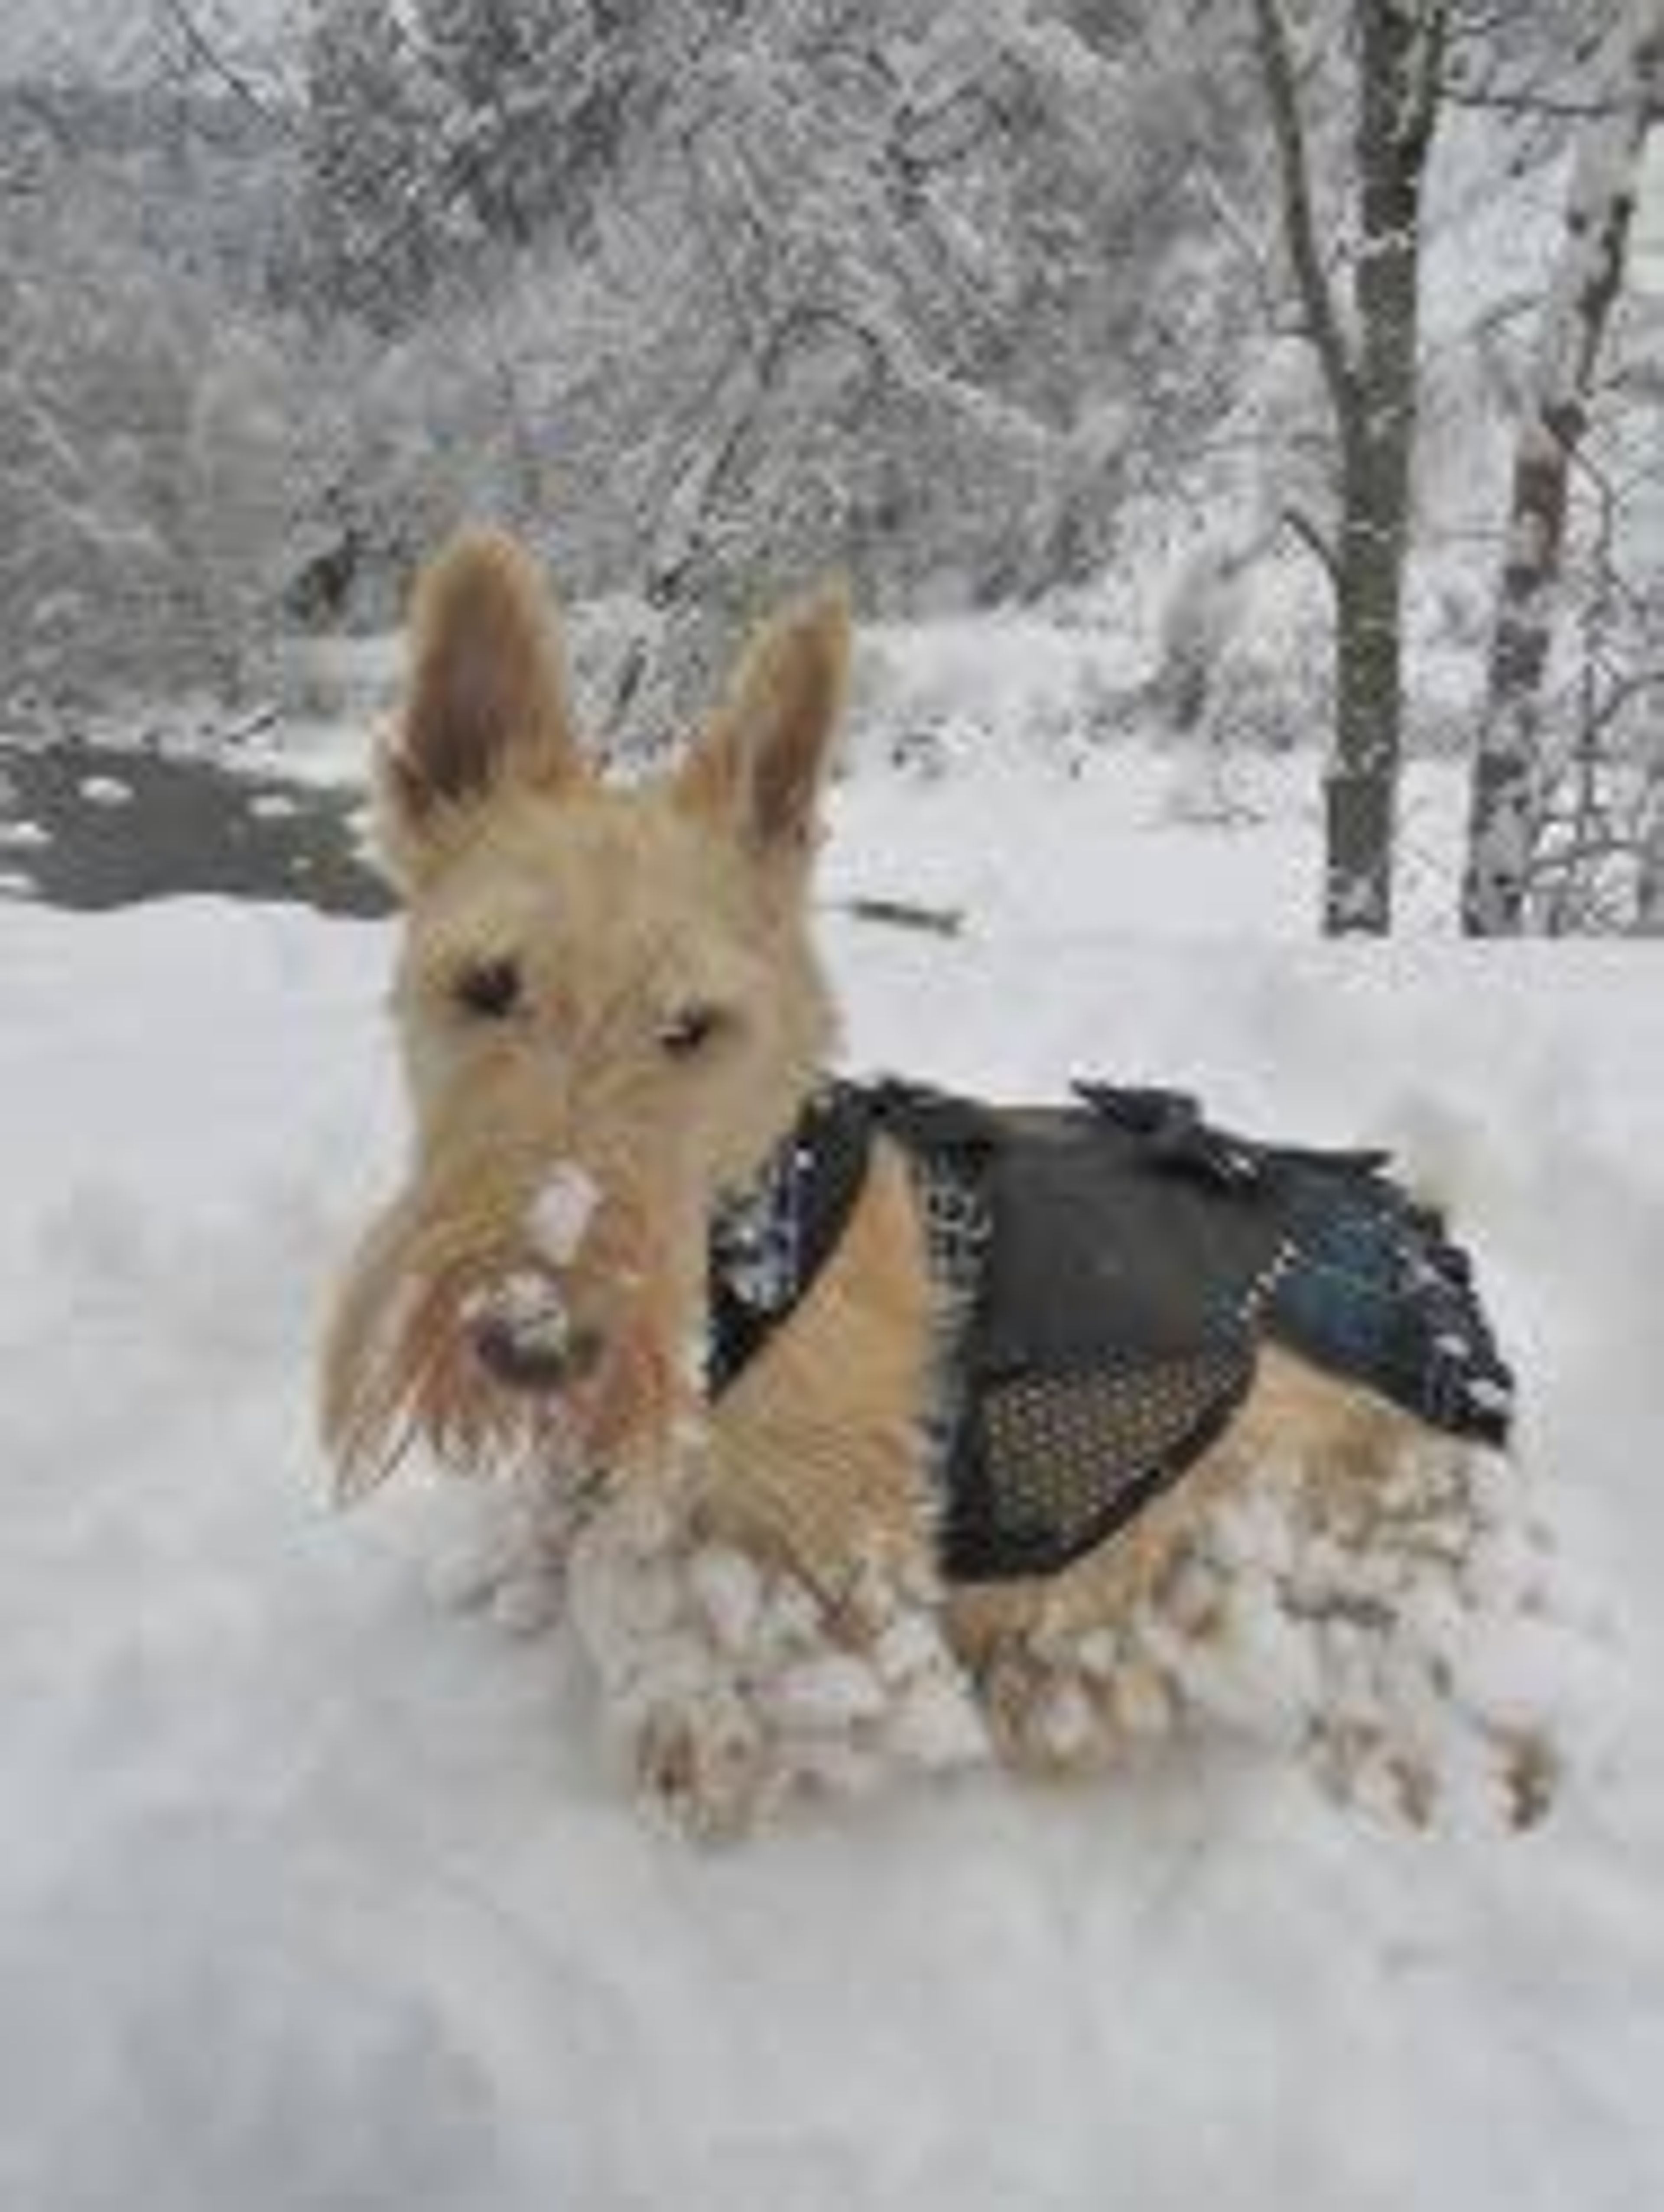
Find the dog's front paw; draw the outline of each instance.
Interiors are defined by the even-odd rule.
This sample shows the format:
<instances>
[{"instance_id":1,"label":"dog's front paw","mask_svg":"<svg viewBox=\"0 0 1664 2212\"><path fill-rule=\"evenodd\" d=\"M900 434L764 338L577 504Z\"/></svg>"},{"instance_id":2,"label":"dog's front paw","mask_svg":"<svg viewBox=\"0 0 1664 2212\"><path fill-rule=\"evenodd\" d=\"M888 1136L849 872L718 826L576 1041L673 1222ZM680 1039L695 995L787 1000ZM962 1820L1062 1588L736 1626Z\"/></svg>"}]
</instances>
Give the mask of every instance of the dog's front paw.
<instances>
[{"instance_id":1,"label":"dog's front paw","mask_svg":"<svg viewBox=\"0 0 1664 2212\"><path fill-rule=\"evenodd\" d=\"M710 1690L692 1704L655 1706L640 1721L633 1746L637 1784L654 1808L681 1834L704 1844L739 1840L752 1831L765 1814L769 1763L763 1729L744 1698L734 1691Z\"/></svg>"}]
</instances>

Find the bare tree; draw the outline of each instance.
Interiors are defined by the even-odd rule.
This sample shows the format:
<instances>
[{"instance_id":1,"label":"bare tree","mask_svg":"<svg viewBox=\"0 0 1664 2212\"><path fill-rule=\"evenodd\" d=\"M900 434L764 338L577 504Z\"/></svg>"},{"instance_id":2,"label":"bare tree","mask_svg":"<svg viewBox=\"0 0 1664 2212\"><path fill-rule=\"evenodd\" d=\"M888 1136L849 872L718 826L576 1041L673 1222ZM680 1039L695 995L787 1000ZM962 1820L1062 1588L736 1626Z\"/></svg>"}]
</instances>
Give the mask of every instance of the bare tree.
<instances>
[{"instance_id":1,"label":"bare tree","mask_svg":"<svg viewBox=\"0 0 1664 2212\"><path fill-rule=\"evenodd\" d=\"M1639 174L1649 131L1664 109L1664 0L1630 0L1617 44L1612 92L1593 107L1582 125L1515 456L1484 715L1474 759L1461 918L1468 934L1517 934L1527 919L1529 874L1537 826L1544 688L1562 588L1573 471L1588 430L1602 348L1623 287Z\"/></svg>"},{"instance_id":2,"label":"bare tree","mask_svg":"<svg viewBox=\"0 0 1664 2212\"><path fill-rule=\"evenodd\" d=\"M1283 228L1306 335L1314 349L1333 416L1338 453L1338 539L1324 554L1335 598L1336 729L1326 782L1325 926L1332 933L1388 931L1403 708L1403 605L1417 416L1422 191L1439 109L1443 54L1451 21L1448 0L1349 0L1356 46L1355 185L1358 216L1349 329L1320 240L1298 68L1283 0L1251 0L1278 162Z\"/></svg>"}]
</instances>

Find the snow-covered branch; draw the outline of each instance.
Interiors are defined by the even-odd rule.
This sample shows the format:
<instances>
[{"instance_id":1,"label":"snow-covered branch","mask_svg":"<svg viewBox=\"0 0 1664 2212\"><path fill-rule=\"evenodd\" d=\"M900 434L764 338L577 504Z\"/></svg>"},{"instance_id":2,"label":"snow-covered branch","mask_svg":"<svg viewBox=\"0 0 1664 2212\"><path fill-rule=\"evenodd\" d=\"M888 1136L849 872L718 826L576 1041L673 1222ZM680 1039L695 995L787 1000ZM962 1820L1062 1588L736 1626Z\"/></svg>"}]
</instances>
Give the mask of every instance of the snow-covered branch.
<instances>
[{"instance_id":1,"label":"snow-covered branch","mask_svg":"<svg viewBox=\"0 0 1664 2212\"><path fill-rule=\"evenodd\" d=\"M1279 0L1252 0L1257 39L1278 164L1284 236L1306 325L1338 417L1349 420L1356 406L1354 365L1318 237L1314 200L1314 181L1289 27Z\"/></svg>"}]
</instances>

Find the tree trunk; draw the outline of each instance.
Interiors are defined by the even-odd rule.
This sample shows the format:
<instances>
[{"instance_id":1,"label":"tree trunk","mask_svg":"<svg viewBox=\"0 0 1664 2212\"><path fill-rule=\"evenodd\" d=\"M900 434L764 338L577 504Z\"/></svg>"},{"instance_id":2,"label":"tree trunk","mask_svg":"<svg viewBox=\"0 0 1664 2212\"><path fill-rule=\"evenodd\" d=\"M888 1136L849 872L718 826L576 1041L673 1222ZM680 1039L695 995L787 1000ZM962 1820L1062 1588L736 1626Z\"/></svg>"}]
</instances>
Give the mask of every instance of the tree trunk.
<instances>
[{"instance_id":1,"label":"tree trunk","mask_svg":"<svg viewBox=\"0 0 1664 2212\"><path fill-rule=\"evenodd\" d=\"M1638 176L1649 131L1664 103L1664 0L1637 0L1629 12L1611 106L1587 124L1576 154L1559 253L1545 306L1527 408L1516 449L1484 714L1473 765L1461 920L1469 935L1517 934L1527 923L1530 867L1534 840L1543 686L1551 652L1563 573L1571 471L1584 436L1602 343L1623 286Z\"/></svg>"},{"instance_id":2,"label":"tree trunk","mask_svg":"<svg viewBox=\"0 0 1664 2212\"><path fill-rule=\"evenodd\" d=\"M1421 193L1430 138L1433 60L1423 42L1436 36L1437 11L1391 0L1359 0L1357 161L1362 236L1354 282L1356 358L1341 421L1341 515L1337 592L1335 750L1326 780L1325 926L1331 933L1389 931L1402 724L1402 618L1417 413Z\"/></svg>"},{"instance_id":3,"label":"tree trunk","mask_svg":"<svg viewBox=\"0 0 1664 2212\"><path fill-rule=\"evenodd\" d=\"M1283 188L1283 223L1305 324L1333 410L1340 454L1338 544L1334 552L1336 717L1332 757L1326 774L1325 927L1331 934L1389 931L1403 710L1402 618L1417 398L1421 192L1435 120L1448 0L1350 0L1358 40L1356 161L1361 237L1353 283L1354 337L1343 326L1320 245L1294 61L1281 0L1252 0Z\"/></svg>"},{"instance_id":4,"label":"tree trunk","mask_svg":"<svg viewBox=\"0 0 1664 2212\"><path fill-rule=\"evenodd\" d=\"M1664 769L1662 766L1652 779L1643 796L1639 831L1639 865L1634 920L1635 933L1641 936L1664 937Z\"/></svg>"}]
</instances>

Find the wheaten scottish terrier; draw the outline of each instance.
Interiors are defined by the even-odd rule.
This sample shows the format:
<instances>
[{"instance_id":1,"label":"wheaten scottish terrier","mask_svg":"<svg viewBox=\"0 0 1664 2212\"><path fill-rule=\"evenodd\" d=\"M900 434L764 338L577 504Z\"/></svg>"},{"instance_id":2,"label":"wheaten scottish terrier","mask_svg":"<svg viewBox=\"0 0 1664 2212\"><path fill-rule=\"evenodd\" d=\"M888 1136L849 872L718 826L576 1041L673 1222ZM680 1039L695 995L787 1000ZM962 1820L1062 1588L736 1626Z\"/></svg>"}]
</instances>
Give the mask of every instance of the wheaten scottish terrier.
<instances>
[{"instance_id":1,"label":"wheaten scottish terrier","mask_svg":"<svg viewBox=\"0 0 1664 2212\"><path fill-rule=\"evenodd\" d=\"M1476 1438L1502 1436L1506 1386L1460 1255L1368 1161L1259 1148L1220 1135L1162 1095L1104 1091L1084 1107L1008 1114L903 1087L837 1083L838 1014L809 928L819 811L850 652L845 605L830 595L789 609L753 644L724 702L672 772L637 786L609 782L582 757L572 727L554 610L537 566L510 541L472 535L436 562L420 587L407 696L378 760L382 853L408 904L394 999L416 1126L409 1185L370 1230L341 1295L325 1358L325 1428L348 1492L375 1483L418 1438L447 1465L511 1477L536 1501L528 1553L564 1589L634 1778L681 1826L705 1837L741 1833L791 1801L993 1756L1049 1774L1106 1766L1182 1729L1223 1717L1286 1740L1333 1789L1421 1819L1470 1785L1522 1820L1546 1802L1553 1755L1470 1662L1490 1620L1533 1607L1538 1563L1509 1463Z\"/></svg>"}]
</instances>

